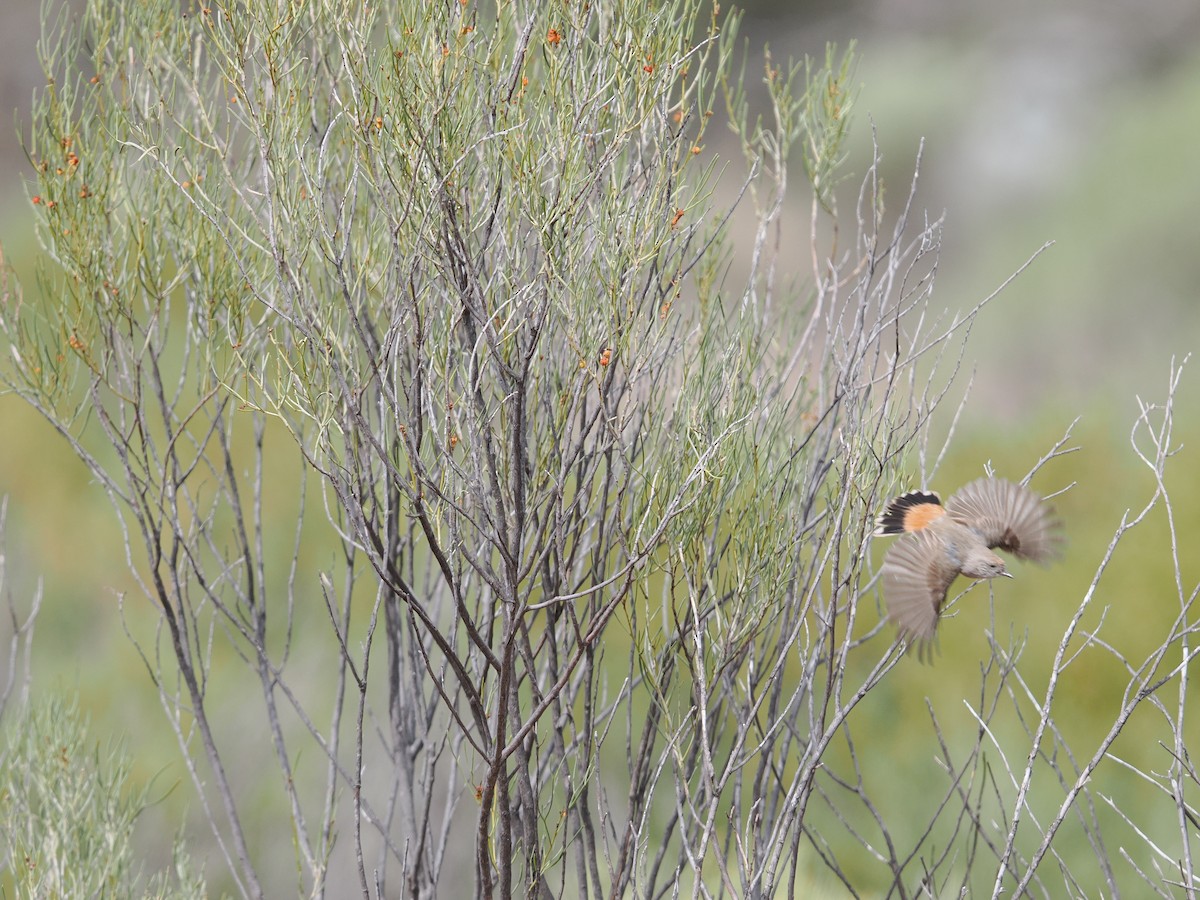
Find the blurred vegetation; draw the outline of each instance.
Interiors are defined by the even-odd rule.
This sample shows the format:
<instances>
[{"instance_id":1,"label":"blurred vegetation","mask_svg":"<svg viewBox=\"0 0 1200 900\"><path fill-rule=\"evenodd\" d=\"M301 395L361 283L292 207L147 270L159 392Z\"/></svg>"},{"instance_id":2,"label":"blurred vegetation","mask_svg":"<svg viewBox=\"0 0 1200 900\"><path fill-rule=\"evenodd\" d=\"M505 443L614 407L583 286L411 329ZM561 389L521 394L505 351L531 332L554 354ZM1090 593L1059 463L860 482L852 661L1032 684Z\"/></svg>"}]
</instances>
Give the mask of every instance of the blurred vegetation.
<instances>
[{"instance_id":1,"label":"blurred vegetation","mask_svg":"<svg viewBox=\"0 0 1200 900\"><path fill-rule=\"evenodd\" d=\"M3 856L0 860L0 895L17 898L128 898L137 896L165 900L209 897L203 877L198 874L182 843L175 843L170 867L148 880L142 877L141 851L133 845L135 820L150 803L150 787L131 776L132 759L124 749L110 743L106 747L90 735L88 722L75 703L56 692L30 709L22 709L4 723L8 741L0 756L0 834Z\"/></svg>"},{"instance_id":2,"label":"blurred vegetation","mask_svg":"<svg viewBox=\"0 0 1200 900\"><path fill-rule=\"evenodd\" d=\"M972 43L943 36L921 40L910 35L866 50L859 72L865 83L859 111L871 117L887 150L886 171L892 183L903 178L918 141L926 139L924 198L936 214L945 209L948 221L938 293L951 308L966 304L989 291L1045 241L1055 242L988 312L972 343L978 370L974 400L964 419L972 430L996 419L1024 437L1049 415L1066 422L1082 414L1091 435L1112 431L1121 443L1136 409L1133 396L1153 397L1165 385L1168 360L1196 351L1200 334L1200 258L1190 250L1200 239L1200 223L1193 213L1193 198L1200 194L1200 171L1191 162L1192 150L1200 141L1200 54L1195 51L1107 85L1094 102L1082 105L1045 99L1065 89L1052 81L1039 94L1034 70L1005 94L1001 60ZM979 161L981 152L996 160L1017 153L1037 164L1022 182L1011 168ZM1044 129L1023 142L1018 131L1028 123L1007 120L1023 112ZM989 126L999 146L977 147L982 128ZM868 154L862 143L852 161L860 169ZM1185 375L1185 384L1200 384L1194 371Z\"/></svg>"}]
</instances>

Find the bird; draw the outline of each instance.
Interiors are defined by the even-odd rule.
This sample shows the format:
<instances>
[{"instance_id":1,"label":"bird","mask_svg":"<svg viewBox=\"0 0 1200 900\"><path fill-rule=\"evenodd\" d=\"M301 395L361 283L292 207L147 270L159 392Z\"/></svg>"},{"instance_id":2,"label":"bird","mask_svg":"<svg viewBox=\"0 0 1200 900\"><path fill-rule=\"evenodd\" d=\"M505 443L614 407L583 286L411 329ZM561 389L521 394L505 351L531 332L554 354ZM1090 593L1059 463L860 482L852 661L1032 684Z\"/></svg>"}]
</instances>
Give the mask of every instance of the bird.
<instances>
[{"instance_id":1,"label":"bird","mask_svg":"<svg viewBox=\"0 0 1200 900\"><path fill-rule=\"evenodd\" d=\"M1052 505L1028 487L997 477L980 477L955 492L944 505L936 492L912 491L894 498L876 520L876 536L901 535L885 556L881 572L888 619L897 627L898 636L924 660L929 660L940 614L950 586L959 574L975 579L1013 577L994 548L1043 564L1053 561L1060 554L1062 524Z\"/></svg>"}]
</instances>

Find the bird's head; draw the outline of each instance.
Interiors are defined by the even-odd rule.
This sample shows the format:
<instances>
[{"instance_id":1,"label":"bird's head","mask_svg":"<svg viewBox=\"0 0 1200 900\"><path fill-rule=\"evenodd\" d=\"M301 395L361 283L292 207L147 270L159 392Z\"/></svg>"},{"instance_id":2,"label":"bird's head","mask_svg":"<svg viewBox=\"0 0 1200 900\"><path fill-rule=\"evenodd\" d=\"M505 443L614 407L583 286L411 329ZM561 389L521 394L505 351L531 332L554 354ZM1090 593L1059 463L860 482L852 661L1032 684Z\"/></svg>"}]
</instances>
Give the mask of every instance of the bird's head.
<instances>
[{"instance_id":1,"label":"bird's head","mask_svg":"<svg viewBox=\"0 0 1200 900\"><path fill-rule=\"evenodd\" d=\"M1013 577L1007 570L1003 559L991 552L986 550L982 552L973 554L967 558L962 569L963 574L971 578L982 579L989 579L997 577Z\"/></svg>"}]
</instances>

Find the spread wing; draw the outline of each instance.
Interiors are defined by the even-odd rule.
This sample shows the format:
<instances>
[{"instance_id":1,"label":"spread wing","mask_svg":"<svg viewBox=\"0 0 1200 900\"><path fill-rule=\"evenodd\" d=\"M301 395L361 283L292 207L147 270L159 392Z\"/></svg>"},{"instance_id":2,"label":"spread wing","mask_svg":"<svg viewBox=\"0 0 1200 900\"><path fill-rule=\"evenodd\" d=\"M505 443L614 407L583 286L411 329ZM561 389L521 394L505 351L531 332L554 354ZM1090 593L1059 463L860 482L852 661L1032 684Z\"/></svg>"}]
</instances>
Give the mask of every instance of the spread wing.
<instances>
[{"instance_id":1,"label":"spread wing","mask_svg":"<svg viewBox=\"0 0 1200 900\"><path fill-rule=\"evenodd\" d=\"M959 572L939 538L927 531L917 531L900 537L885 555L882 570L884 593L889 618L896 626L900 637L913 642L922 657L926 654L935 632L939 613L945 601L948 588Z\"/></svg>"},{"instance_id":2,"label":"spread wing","mask_svg":"<svg viewBox=\"0 0 1200 900\"><path fill-rule=\"evenodd\" d=\"M1052 560L1059 555L1061 544L1061 522L1050 505L1028 488L1003 479L984 477L969 483L953 495L946 504L947 514L954 520L971 528L981 535L989 548L996 548L1012 553L1018 557L1044 563Z\"/></svg>"}]
</instances>

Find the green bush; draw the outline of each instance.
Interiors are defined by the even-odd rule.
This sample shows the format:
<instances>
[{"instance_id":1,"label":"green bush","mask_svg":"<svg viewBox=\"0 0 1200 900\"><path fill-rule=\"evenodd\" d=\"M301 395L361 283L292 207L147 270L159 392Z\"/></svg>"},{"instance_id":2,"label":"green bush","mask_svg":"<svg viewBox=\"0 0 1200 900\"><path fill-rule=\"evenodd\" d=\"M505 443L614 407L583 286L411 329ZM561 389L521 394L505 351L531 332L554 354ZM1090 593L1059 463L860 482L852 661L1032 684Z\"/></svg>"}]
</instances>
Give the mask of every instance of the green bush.
<instances>
[{"instance_id":1,"label":"green bush","mask_svg":"<svg viewBox=\"0 0 1200 900\"><path fill-rule=\"evenodd\" d=\"M103 748L89 737L87 724L75 702L53 697L31 711L24 711L17 721L6 720L7 743L0 764L0 831L4 844L4 868L0 883L6 883L5 895L20 898L181 898L208 896L203 879L195 874L186 852L178 845L172 872L158 874L143 891L138 888L138 871L132 841L136 819L147 804L148 790L131 785L131 762L125 751L115 747Z\"/></svg>"}]
</instances>

